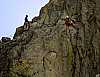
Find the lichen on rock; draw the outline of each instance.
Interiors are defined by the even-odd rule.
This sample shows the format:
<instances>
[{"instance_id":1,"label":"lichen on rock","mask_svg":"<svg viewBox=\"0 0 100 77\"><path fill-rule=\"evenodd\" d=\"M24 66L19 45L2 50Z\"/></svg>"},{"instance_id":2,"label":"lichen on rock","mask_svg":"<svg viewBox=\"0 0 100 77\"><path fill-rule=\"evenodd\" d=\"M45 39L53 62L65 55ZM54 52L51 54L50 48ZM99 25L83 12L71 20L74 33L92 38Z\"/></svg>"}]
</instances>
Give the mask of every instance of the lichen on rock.
<instances>
[{"instance_id":1,"label":"lichen on rock","mask_svg":"<svg viewBox=\"0 0 100 77\"><path fill-rule=\"evenodd\" d=\"M24 29L24 25L16 29L16 32L13 39L7 42L0 42L0 77L96 77L100 72L100 24L99 20L100 15L99 14L100 10L99 0L50 0L48 4L41 8L39 16L34 18L30 22L30 28L27 30ZM67 16L76 20L76 27L67 27L65 26L63 18L65 18Z\"/></svg>"}]
</instances>

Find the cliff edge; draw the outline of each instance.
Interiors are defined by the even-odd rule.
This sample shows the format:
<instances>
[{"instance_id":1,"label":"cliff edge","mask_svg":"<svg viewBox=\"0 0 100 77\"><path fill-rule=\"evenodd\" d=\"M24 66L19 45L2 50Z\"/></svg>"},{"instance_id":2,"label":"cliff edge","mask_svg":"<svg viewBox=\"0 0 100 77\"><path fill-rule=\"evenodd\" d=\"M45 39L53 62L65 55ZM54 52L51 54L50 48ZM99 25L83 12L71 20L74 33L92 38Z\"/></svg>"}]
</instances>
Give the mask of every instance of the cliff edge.
<instances>
[{"instance_id":1,"label":"cliff edge","mask_svg":"<svg viewBox=\"0 0 100 77\"><path fill-rule=\"evenodd\" d=\"M30 28L27 30L24 29L24 25L16 29L16 32L13 39L9 41L5 42L0 42L0 77L99 77L100 71L100 4L99 6L100 2L99 0L50 0L48 4L41 8L39 16L34 18L30 22ZM68 16L76 21L77 23L75 28L71 26L66 28L64 19L67 15Z\"/></svg>"}]
</instances>

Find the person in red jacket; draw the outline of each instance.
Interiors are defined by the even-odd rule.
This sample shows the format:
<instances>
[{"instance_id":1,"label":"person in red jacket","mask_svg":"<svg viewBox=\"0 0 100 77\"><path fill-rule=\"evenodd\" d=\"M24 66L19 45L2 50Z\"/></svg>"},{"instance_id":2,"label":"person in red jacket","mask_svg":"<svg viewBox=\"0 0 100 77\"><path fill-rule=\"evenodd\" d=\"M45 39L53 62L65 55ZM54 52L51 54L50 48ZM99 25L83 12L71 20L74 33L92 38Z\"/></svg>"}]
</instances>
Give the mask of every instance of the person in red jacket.
<instances>
[{"instance_id":1,"label":"person in red jacket","mask_svg":"<svg viewBox=\"0 0 100 77\"><path fill-rule=\"evenodd\" d=\"M75 21L69 18L69 16L66 16L65 20L64 18L66 28L69 27L74 27L75 29Z\"/></svg>"},{"instance_id":2,"label":"person in red jacket","mask_svg":"<svg viewBox=\"0 0 100 77\"><path fill-rule=\"evenodd\" d=\"M65 24L66 25L64 26L69 27L71 24L69 16L66 16L65 20L64 18Z\"/></svg>"}]
</instances>

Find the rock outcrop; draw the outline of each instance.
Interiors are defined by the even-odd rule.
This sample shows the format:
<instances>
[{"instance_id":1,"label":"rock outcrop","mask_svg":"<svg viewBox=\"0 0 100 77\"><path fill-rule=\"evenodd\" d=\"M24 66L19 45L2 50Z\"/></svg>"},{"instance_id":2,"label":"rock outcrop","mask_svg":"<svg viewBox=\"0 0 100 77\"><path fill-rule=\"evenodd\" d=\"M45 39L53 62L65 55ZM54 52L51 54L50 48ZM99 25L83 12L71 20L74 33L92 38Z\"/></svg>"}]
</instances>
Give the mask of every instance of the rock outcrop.
<instances>
[{"instance_id":1,"label":"rock outcrop","mask_svg":"<svg viewBox=\"0 0 100 77\"><path fill-rule=\"evenodd\" d=\"M100 4L99 6L100 1L98 0L50 0L48 4L41 8L39 16L34 18L30 24L30 26L29 30L23 30L24 26L17 28L13 39L10 41L3 43L2 41L0 44L0 77L94 77L99 76L100 72ZM67 27L64 25L64 21L62 19L66 17L67 15L71 18L74 18L76 21L76 28L71 27Z\"/></svg>"}]
</instances>

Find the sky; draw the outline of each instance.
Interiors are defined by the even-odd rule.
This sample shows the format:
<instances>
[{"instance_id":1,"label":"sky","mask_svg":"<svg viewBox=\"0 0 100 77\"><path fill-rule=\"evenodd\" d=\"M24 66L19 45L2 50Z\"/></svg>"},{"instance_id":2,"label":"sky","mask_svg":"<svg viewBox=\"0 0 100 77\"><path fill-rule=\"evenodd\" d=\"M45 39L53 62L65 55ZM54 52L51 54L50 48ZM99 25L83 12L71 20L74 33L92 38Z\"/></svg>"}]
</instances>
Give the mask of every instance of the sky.
<instances>
[{"instance_id":1,"label":"sky","mask_svg":"<svg viewBox=\"0 0 100 77\"><path fill-rule=\"evenodd\" d=\"M17 27L21 26L24 24L24 20L26 13L29 17L27 18L30 20L34 17L39 15L39 12L41 8L42 7L50 1L48 0L0 0L0 38L3 37L10 37L12 38L15 32Z\"/></svg>"}]
</instances>

